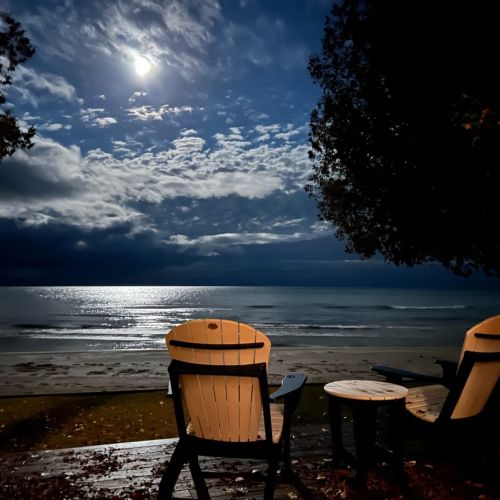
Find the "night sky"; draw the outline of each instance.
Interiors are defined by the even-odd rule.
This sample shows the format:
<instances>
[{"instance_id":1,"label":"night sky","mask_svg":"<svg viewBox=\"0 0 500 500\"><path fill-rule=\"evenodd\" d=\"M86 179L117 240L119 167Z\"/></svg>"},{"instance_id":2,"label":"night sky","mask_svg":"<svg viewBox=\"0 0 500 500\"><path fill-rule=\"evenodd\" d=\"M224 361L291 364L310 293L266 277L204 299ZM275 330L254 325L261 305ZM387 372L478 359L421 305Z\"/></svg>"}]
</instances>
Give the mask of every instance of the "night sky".
<instances>
[{"instance_id":1,"label":"night sky","mask_svg":"<svg viewBox=\"0 0 500 500\"><path fill-rule=\"evenodd\" d=\"M0 284L262 284L305 285L489 287L499 283L479 275L468 279L454 277L437 265L406 269L344 253L342 243L335 240L332 227L318 221L316 206L302 189L312 169L307 155L309 115L320 95L306 69L309 54L319 51L324 20L331 6L328 0L172 0L83 1L59 0L13 0L2 3L22 24L37 51L33 58L15 71L14 85L5 89L15 115L26 125L37 126L36 147L3 160L0 169Z\"/></svg>"}]
</instances>

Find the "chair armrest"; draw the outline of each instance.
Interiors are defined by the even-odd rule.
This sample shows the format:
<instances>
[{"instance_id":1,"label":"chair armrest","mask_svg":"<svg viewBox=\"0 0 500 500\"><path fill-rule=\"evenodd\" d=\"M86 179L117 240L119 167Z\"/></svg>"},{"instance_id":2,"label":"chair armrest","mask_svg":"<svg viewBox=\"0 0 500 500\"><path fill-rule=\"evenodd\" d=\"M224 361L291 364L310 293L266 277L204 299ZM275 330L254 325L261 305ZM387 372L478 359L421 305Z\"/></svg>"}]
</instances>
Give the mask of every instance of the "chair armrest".
<instances>
[{"instance_id":1,"label":"chair armrest","mask_svg":"<svg viewBox=\"0 0 500 500\"><path fill-rule=\"evenodd\" d=\"M302 389L307 379L306 374L296 373L288 373L282 380L282 384L280 388L268 396L271 402L284 398L284 403L285 421L287 427L289 425L291 414L297 409L300 398Z\"/></svg>"},{"instance_id":2,"label":"chair armrest","mask_svg":"<svg viewBox=\"0 0 500 500\"><path fill-rule=\"evenodd\" d=\"M412 380L430 382L440 382L443 380L441 378L404 370L381 365L371 366L371 370L384 376L388 382L398 383L402 382L404 378Z\"/></svg>"},{"instance_id":3,"label":"chair armrest","mask_svg":"<svg viewBox=\"0 0 500 500\"><path fill-rule=\"evenodd\" d=\"M444 359L436 359L433 361L443 367L443 370L450 369L454 369L452 370L456 371L458 367L458 362Z\"/></svg>"},{"instance_id":4,"label":"chair armrest","mask_svg":"<svg viewBox=\"0 0 500 500\"><path fill-rule=\"evenodd\" d=\"M442 384L448 387L450 386L455 378L457 372L458 366L458 362L442 359L435 359L435 363L440 365L442 369L443 373L442 377L443 379Z\"/></svg>"},{"instance_id":5,"label":"chair armrest","mask_svg":"<svg viewBox=\"0 0 500 500\"><path fill-rule=\"evenodd\" d=\"M288 373L282 380L282 384L280 388L269 395L269 400L274 401L283 398L287 399L294 395L300 395L300 391L307 380L307 376L303 374L299 373Z\"/></svg>"}]
</instances>

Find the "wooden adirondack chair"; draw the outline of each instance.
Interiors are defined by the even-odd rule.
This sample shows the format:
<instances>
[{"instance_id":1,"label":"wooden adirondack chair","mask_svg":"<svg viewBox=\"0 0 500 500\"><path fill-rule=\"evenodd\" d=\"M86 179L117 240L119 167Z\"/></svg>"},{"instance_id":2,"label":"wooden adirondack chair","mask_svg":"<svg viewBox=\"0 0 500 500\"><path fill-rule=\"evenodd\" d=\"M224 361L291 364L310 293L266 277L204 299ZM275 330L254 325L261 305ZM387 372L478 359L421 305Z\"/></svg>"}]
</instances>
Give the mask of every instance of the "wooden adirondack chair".
<instances>
[{"instance_id":1,"label":"wooden adirondack chair","mask_svg":"<svg viewBox=\"0 0 500 500\"><path fill-rule=\"evenodd\" d=\"M500 315L485 320L467 331L458 363L438 361L444 367L444 375L440 383L420 387L410 388L406 401L406 408L411 415L420 421L432 424L446 424L456 422L464 423L479 418L492 403L492 394L498 395L498 384L500 373ZM404 378L435 382L436 378L383 366L375 366L373 370L386 376L387 380L399 383Z\"/></svg>"},{"instance_id":2,"label":"wooden adirondack chair","mask_svg":"<svg viewBox=\"0 0 500 500\"><path fill-rule=\"evenodd\" d=\"M190 321L174 328L167 334L166 343L172 359L169 369L179 440L160 482L159 498L171 498L175 484L184 463L189 462L198 498L210 498L199 465L198 456L253 458L268 460L268 470L264 498L270 500L273 496L278 466L282 449L284 453L285 472L290 472L290 421L292 413L297 406L306 377L301 374L289 374L283 380L281 388L269 396L266 370L269 360L271 343L264 334L245 324L227 320L207 319ZM271 404L282 397L285 404Z\"/></svg>"}]
</instances>

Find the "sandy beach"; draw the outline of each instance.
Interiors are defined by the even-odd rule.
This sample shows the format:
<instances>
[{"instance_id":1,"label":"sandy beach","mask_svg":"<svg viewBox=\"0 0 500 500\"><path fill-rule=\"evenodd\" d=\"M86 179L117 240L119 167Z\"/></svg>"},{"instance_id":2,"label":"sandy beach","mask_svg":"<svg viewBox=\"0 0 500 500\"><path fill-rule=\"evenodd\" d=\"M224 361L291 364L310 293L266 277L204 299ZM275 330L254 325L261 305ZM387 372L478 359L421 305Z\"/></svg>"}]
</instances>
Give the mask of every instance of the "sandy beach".
<instances>
[{"instance_id":1,"label":"sandy beach","mask_svg":"<svg viewBox=\"0 0 500 500\"><path fill-rule=\"evenodd\" d=\"M0 353L0 396L87 393L91 392L134 391L165 389L168 383L167 369L170 359L164 350L142 351L67 352L49 353ZM322 383L349 378L361 378L378 379L378 375L369 368L377 363L430 374L440 375L440 368L432 362L437 358L456 360L460 349L453 347L378 348L325 348L273 347L268 371L270 383L278 384L286 372L302 372L307 374L309 383Z\"/></svg>"}]
</instances>

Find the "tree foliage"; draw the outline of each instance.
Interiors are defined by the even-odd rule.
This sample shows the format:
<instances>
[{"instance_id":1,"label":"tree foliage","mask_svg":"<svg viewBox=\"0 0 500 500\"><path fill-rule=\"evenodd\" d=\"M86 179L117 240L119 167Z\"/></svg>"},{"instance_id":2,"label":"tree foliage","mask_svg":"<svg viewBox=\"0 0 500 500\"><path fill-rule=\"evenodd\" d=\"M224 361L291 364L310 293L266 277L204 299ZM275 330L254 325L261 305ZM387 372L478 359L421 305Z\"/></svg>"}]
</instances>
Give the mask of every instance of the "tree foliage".
<instances>
[{"instance_id":1,"label":"tree foliage","mask_svg":"<svg viewBox=\"0 0 500 500\"><path fill-rule=\"evenodd\" d=\"M6 97L1 88L12 84L12 74L15 70L18 64L24 63L33 55L35 51L31 44L29 39L25 36L20 24L14 20L11 16L4 12L0 12L0 162L6 155L11 155L18 149L32 148L33 144L31 140L35 133L35 128L31 127L26 131L22 131L19 126L16 119L6 104Z\"/></svg>"},{"instance_id":2,"label":"tree foliage","mask_svg":"<svg viewBox=\"0 0 500 500\"><path fill-rule=\"evenodd\" d=\"M320 217L336 226L336 236L346 241L346 249L368 257L379 254L391 263L411 265L437 261L458 274L469 274L476 269L500 276L500 78L497 69L498 43L495 2L408 0L344 0L334 6L325 24L321 55L311 56L309 63L310 74L322 90L322 96L311 115L310 134L313 173L305 189L317 200Z\"/></svg>"}]
</instances>

